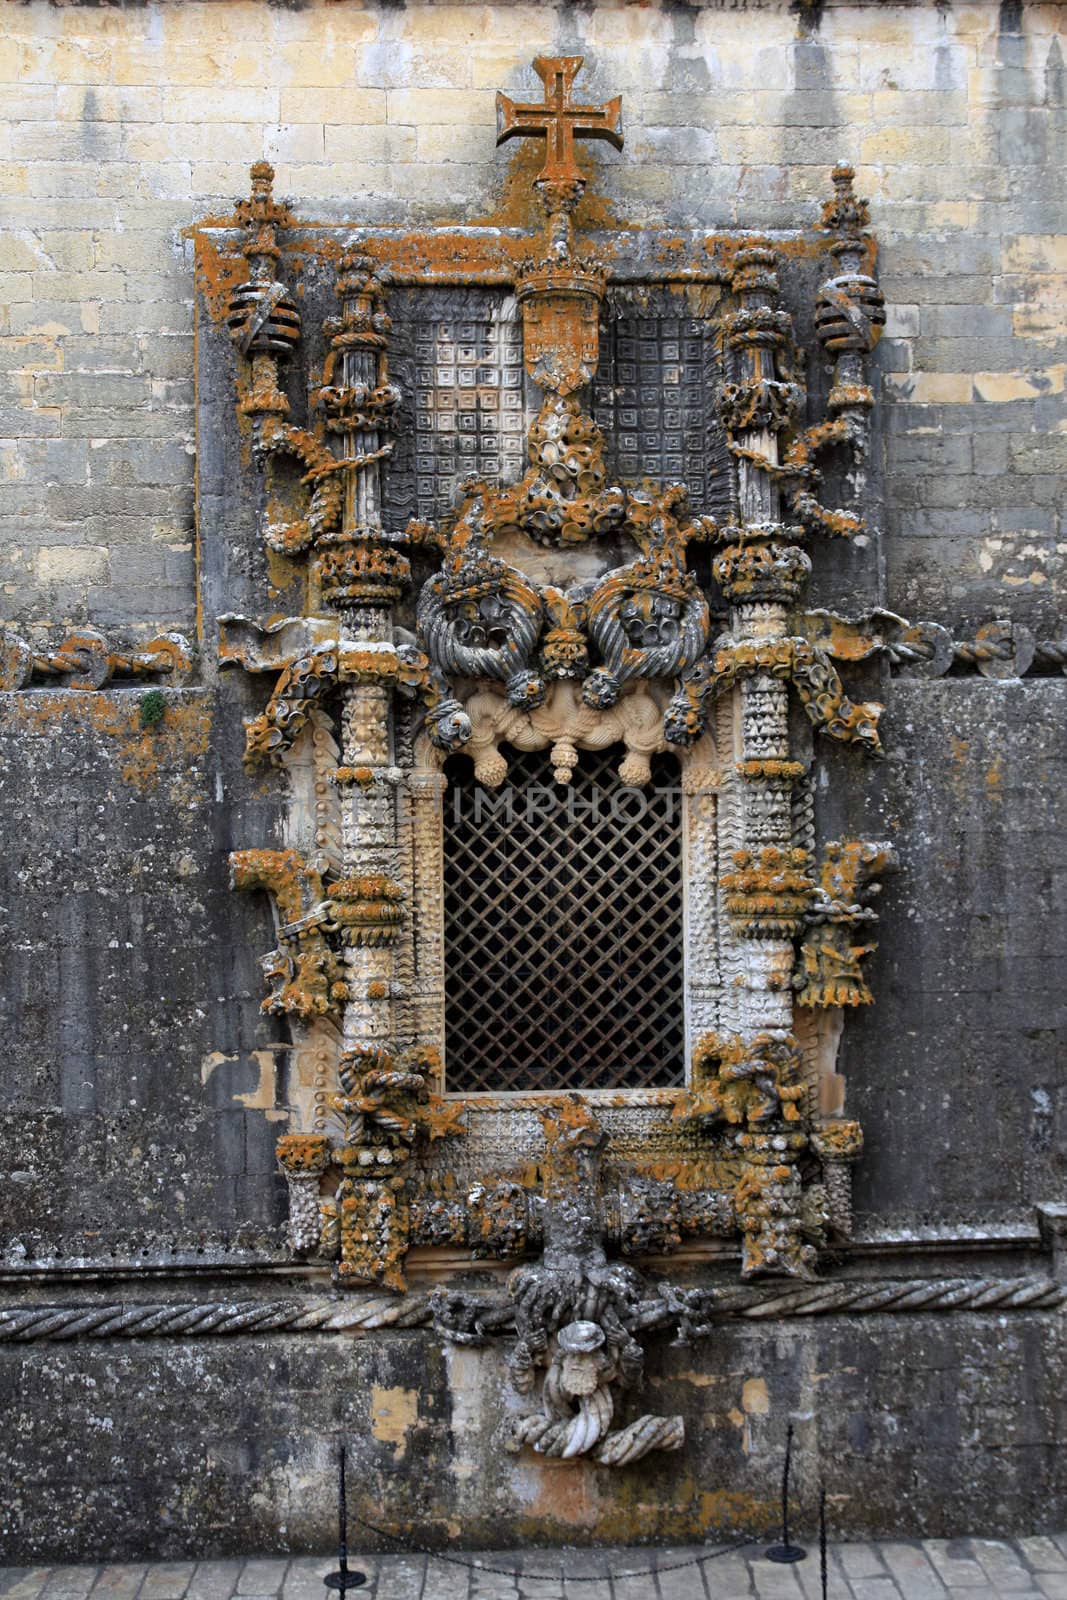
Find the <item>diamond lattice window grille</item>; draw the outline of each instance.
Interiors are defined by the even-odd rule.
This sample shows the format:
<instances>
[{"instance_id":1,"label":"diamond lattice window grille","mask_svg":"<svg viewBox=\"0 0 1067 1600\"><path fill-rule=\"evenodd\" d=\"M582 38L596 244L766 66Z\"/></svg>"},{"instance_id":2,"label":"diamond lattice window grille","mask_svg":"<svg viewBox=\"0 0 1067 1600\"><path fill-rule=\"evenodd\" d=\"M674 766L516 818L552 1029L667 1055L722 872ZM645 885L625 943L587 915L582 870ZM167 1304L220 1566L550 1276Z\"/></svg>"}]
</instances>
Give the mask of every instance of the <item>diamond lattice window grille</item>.
<instances>
[{"instance_id":1,"label":"diamond lattice window grille","mask_svg":"<svg viewBox=\"0 0 1067 1600\"><path fill-rule=\"evenodd\" d=\"M501 789L488 792L475 782L469 760L456 757L449 763L445 818L446 1082L451 1093L669 1087L684 1082L684 1040L681 800L675 762L656 757L650 786L639 790L620 785L616 750L581 754L569 789L553 785L547 752L509 753L510 773Z\"/></svg>"}]
</instances>

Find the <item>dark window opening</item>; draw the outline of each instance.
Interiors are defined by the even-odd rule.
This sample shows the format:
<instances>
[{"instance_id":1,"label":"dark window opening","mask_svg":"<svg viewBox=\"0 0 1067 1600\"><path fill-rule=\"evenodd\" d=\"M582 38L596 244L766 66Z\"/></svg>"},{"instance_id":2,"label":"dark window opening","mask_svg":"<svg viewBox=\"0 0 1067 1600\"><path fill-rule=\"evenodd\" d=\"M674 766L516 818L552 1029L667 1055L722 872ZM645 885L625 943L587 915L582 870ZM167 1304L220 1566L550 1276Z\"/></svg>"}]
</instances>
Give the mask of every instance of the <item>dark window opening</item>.
<instances>
[{"instance_id":1,"label":"dark window opening","mask_svg":"<svg viewBox=\"0 0 1067 1600\"><path fill-rule=\"evenodd\" d=\"M570 787L554 785L547 751L511 753L509 776L497 791L476 784L469 759L453 757L446 769L451 783L445 797L446 1084L453 1093L671 1087L684 1083L684 1040L681 798L676 762L664 756L653 759L651 784L643 789L624 788L617 776L621 749L581 753Z\"/></svg>"}]
</instances>

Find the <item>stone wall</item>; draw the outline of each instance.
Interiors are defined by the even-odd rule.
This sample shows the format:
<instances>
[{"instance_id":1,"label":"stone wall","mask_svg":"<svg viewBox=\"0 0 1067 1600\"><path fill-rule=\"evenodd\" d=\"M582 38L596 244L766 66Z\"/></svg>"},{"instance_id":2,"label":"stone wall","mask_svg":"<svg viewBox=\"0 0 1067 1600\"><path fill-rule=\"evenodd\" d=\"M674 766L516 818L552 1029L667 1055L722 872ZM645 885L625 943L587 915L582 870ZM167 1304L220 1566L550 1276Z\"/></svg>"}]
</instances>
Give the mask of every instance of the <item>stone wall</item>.
<instances>
[{"instance_id":1,"label":"stone wall","mask_svg":"<svg viewBox=\"0 0 1067 1600\"><path fill-rule=\"evenodd\" d=\"M1063 1198L1067 1166L1063 1022L1063 678L906 680L880 669L868 685L885 702L886 763L875 772L836 760L820 826L895 839L904 869L887 887L871 980L879 1003L845 1032L848 1103L868 1132L857 1182L860 1245L829 1276L946 1283L928 1312L879 1311L732 1324L683 1362L658 1350L651 1378L692 1421L690 1449L656 1474L506 1462L490 1439L501 1386L498 1353L449 1358L418 1328L359 1342L335 1333L296 1335L272 1306L330 1293L328 1275L286 1265L284 1188L272 1154L287 1090L276 1027L259 1014L258 954L270 945L266 906L227 890L228 850L277 833L278 787L240 774L240 683L168 691L160 724L142 725L143 689L0 694L0 793L18 825L1 902L6 959L3 1142L11 1173L0 1201L5 1393L14 1392L0 1533L8 1558L96 1556L323 1547L331 1529L331 1440L343 1424L359 1453L363 1513L415 1517L428 1536L482 1539L687 1537L768 1519L786 1415L798 1419L799 1479L808 1499L825 1471L837 1527L857 1532L1009 1532L1063 1521L1063 1320L1026 1287L1066 1268L1043 1247L1035 1206ZM399 5L220 3L111 7L31 3L6 9L0 51L1 552L4 619L42 643L79 621L132 641L174 627L196 637L192 250L183 230L247 192L247 164L266 153L305 217L377 221L526 220L533 151L494 150L494 92L527 93L533 53L584 53L590 98L623 94L627 148L595 159L603 221L763 229L814 220L835 159L852 159L871 204L890 325L872 360L880 392L871 480L882 510L854 569L893 611L942 622L960 639L992 617L1011 616L1043 639L1063 638L1064 295L1062 6L1033 4ZM180 1319L152 1338L152 1306L259 1304L263 1336L181 1338Z\"/></svg>"},{"instance_id":2,"label":"stone wall","mask_svg":"<svg viewBox=\"0 0 1067 1600\"><path fill-rule=\"evenodd\" d=\"M1065 437L1058 425L1064 388L1062 187L1065 81L1062 7L1054 4L812 4L380 5L158 4L136 9L33 3L7 8L0 52L3 234L0 238L2 580L11 618L45 625L76 619L137 630L193 626L192 271L182 229L246 193L248 163L267 154L306 215L374 220L468 219L498 213L508 171L529 158L494 149L494 92L528 87L531 53L584 53L590 95L622 92L628 137L624 159L608 154L610 207L630 223L788 228L815 211L835 159L855 162L859 189L871 198L891 323L878 355L887 414L886 599L895 609L961 625L1004 613L1051 622Z\"/></svg>"}]
</instances>

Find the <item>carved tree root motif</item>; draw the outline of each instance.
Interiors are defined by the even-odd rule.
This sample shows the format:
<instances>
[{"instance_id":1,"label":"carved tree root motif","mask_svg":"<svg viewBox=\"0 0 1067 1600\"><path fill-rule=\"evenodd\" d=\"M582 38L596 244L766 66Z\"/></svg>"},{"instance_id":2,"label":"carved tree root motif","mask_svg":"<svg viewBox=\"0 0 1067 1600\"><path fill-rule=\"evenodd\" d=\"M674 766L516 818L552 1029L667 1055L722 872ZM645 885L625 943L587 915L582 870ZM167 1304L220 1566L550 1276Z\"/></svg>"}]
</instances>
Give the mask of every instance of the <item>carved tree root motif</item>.
<instances>
[{"instance_id":1,"label":"carved tree root motif","mask_svg":"<svg viewBox=\"0 0 1067 1600\"><path fill-rule=\"evenodd\" d=\"M638 1461L653 1450L672 1451L681 1449L685 1442L684 1420L680 1415L664 1417L646 1414L626 1427L606 1436L594 1453L594 1458L604 1466L626 1466Z\"/></svg>"},{"instance_id":2,"label":"carved tree root motif","mask_svg":"<svg viewBox=\"0 0 1067 1600\"><path fill-rule=\"evenodd\" d=\"M558 1330L557 1346L542 1385L542 1413L521 1417L514 1426L511 1449L517 1450L527 1443L539 1454L565 1460L591 1454L605 1465L626 1465L654 1449L677 1449L685 1442L683 1418L646 1415L615 1433L609 1432L615 1411L611 1383L631 1379L633 1365L640 1360L640 1349L620 1326L619 1331L627 1342L617 1355L613 1354L603 1327L596 1321L577 1320ZM528 1343L521 1342L512 1370L518 1389L522 1380L533 1381Z\"/></svg>"}]
</instances>

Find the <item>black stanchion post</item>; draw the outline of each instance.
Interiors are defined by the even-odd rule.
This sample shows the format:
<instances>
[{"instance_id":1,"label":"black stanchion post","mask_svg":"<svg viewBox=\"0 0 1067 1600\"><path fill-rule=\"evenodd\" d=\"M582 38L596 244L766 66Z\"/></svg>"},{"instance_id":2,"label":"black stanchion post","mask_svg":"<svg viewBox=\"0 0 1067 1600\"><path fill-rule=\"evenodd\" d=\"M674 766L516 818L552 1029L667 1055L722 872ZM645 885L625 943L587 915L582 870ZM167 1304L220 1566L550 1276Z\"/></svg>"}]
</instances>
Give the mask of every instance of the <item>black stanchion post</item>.
<instances>
[{"instance_id":1,"label":"black stanchion post","mask_svg":"<svg viewBox=\"0 0 1067 1600\"><path fill-rule=\"evenodd\" d=\"M358 1570L350 1571L347 1562L347 1515L346 1492L346 1451L343 1441L339 1447L338 1472L338 1570L327 1575L324 1580L327 1589L338 1591L343 1598L349 1589L360 1588L367 1583L367 1574Z\"/></svg>"},{"instance_id":2,"label":"black stanchion post","mask_svg":"<svg viewBox=\"0 0 1067 1600\"><path fill-rule=\"evenodd\" d=\"M785 1458L782 1482L782 1536L780 1544L768 1548L765 1553L767 1559L778 1564L790 1564L798 1562L806 1558L807 1552L804 1548L791 1543L789 1536L789 1494L793 1435L794 1429L791 1421L787 1427Z\"/></svg>"},{"instance_id":3,"label":"black stanchion post","mask_svg":"<svg viewBox=\"0 0 1067 1600\"><path fill-rule=\"evenodd\" d=\"M827 1600L828 1594L827 1538L826 1521L826 1492L824 1485L820 1487L819 1510L819 1538L821 1589L822 1600Z\"/></svg>"}]
</instances>

